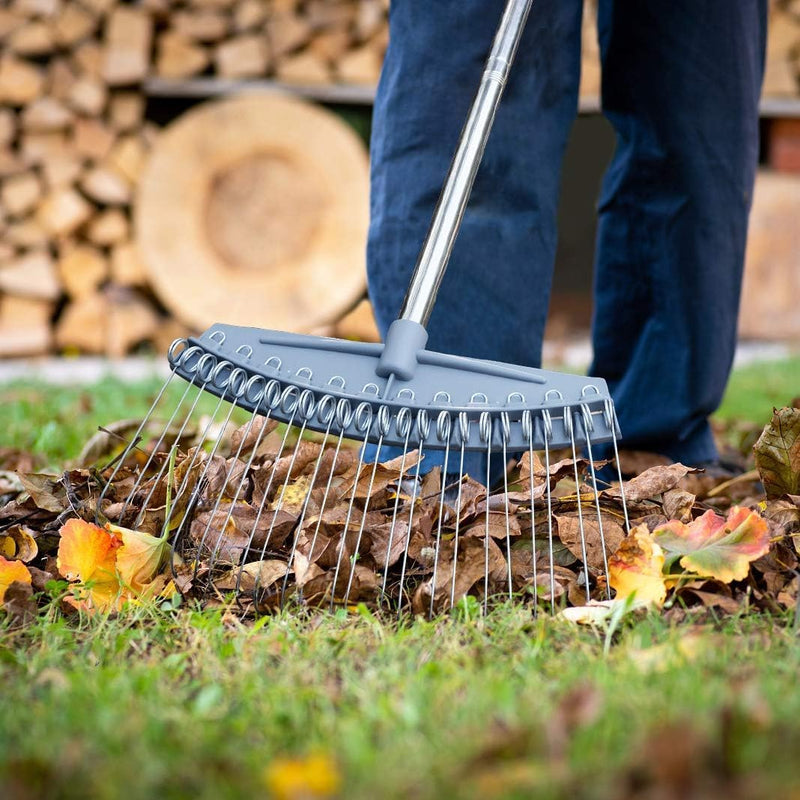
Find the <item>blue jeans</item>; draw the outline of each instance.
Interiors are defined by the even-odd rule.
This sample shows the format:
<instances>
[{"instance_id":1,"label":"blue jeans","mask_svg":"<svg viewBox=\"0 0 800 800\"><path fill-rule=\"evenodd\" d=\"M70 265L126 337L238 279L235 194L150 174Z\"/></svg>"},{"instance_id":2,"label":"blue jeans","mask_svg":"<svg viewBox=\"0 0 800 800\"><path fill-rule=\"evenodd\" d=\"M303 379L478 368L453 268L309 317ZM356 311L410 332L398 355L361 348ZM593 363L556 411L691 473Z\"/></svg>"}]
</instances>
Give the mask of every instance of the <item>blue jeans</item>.
<instances>
[{"instance_id":1,"label":"blue jeans","mask_svg":"<svg viewBox=\"0 0 800 800\"><path fill-rule=\"evenodd\" d=\"M606 378L615 400L625 447L657 451L691 465L716 458L708 417L721 401L733 358L748 214L758 155L758 106L765 50L767 1L761 0L600 0L598 25L602 64L602 109L616 131L617 146L601 190L595 267L592 374ZM578 102L582 0L535 0L429 327L429 349L539 367L556 245L556 218L562 156ZM373 113L371 221L368 245L369 291L382 334L397 315L504 4L503 0L394 0L390 10L390 42ZM481 476L477 460L471 474Z\"/></svg>"}]
</instances>

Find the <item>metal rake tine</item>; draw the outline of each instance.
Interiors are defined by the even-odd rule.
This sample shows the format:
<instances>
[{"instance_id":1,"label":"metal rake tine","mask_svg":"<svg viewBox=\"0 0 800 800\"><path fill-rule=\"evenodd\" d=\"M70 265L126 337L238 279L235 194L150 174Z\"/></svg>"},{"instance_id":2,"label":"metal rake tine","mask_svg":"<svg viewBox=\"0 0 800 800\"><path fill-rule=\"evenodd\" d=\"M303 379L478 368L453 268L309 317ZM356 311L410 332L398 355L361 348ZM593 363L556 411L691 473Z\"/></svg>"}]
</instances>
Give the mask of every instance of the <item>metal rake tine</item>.
<instances>
[{"instance_id":1,"label":"metal rake tine","mask_svg":"<svg viewBox=\"0 0 800 800\"><path fill-rule=\"evenodd\" d=\"M585 586L587 602L591 600L590 578L586 545L585 530L580 493L580 480L577 463L577 452L574 431L574 421L570 409L566 406L563 411L563 418L564 424L568 429L572 453L574 475L576 487L577 507L582 554L584 569Z\"/></svg>"},{"instance_id":2,"label":"metal rake tine","mask_svg":"<svg viewBox=\"0 0 800 800\"><path fill-rule=\"evenodd\" d=\"M483 604L484 616L488 615L489 575L489 562L490 516L489 504L491 475L491 442L492 424L488 412L482 412L480 420L481 428L486 430L485 440L487 444L486 491L485 526L485 545L484 574L484 599Z\"/></svg>"},{"instance_id":3,"label":"metal rake tine","mask_svg":"<svg viewBox=\"0 0 800 800\"><path fill-rule=\"evenodd\" d=\"M611 599L609 580L608 558L606 548L602 516L599 499L599 493L597 483L597 479L591 445L591 432L593 428L590 409L583 403L581 407L583 428L585 436L595 502L596 511L604 565L604 572L606 583L606 594L608 599Z\"/></svg>"},{"instance_id":4,"label":"metal rake tine","mask_svg":"<svg viewBox=\"0 0 800 800\"><path fill-rule=\"evenodd\" d=\"M439 416L437 423L445 441L445 451L441 477L440 498L437 526L436 543L434 550L434 559L433 572L431 580L431 591L430 616L433 617L435 604L436 581L441 542L442 523L444 514L444 505L445 489L447 484L448 464L450 449L450 440L451 426L449 413L442 411Z\"/></svg>"},{"instance_id":5,"label":"metal rake tine","mask_svg":"<svg viewBox=\"0 0 800 800\"><path fill-rule=\"evenodd\" d=\"M630 530L630 525L628 513L618 448L618 442L617 438L620 431L615 408L611 400L605 401L604 416L607 424L611 432L613 446L614 456L620 488L621 498L625 523L625 530L627 534Z\"/></svg>"},{"instance_id":6,"label":"metal rake tine","mask_svg":"<svg viewBox=\"0 0 800 800\"><path fill-rule=\"evenodd\" d=\"M555 573L552 513L552 491L550 483L550 462L549 443L553 430L550 412L546 408L542 412L543 436L545 459L545 475L548 536L550 592L551 613L555 606Z\"/></svg>"},{"instance_id":7,"label":"metal rake tine","mask_svg":"<svg viewBox=\"0 0 800 800\"><path fill-rule=\"evenodd\" d=\"M535 510L534 491L535 487L534 474L533 426L533 420L529 411L524 418L528 431L528 447L530 471L529 479L531 503L530 507L531 521L531 543L534 613L538 614L538 584L536 543L535 520Z\"/></svg>"},{"instance_id":8,"label":"metal rake tine","mask_svg":"<svg viewBox=\"0 0 800 800\"><path fill-rule=\"evenodd\" d=\"M331 598L330 609L334 610L336 599L336 588L338 581L342 559L345 548L348 531L356 496L361 470L363 463L363 451L368 442L369 428L371 425L368 427L361 446L359 449L359 458L356 470L354 482L344 526L341 536L338 556L334 574L334 578L331 590ZM373 466L373 478L374 476L374 471L377 467L377 459ZM352 557L357 557L357 551ZM347 601L347 597L345 597L345 606Z\"/></svg>"},{"instance_id":9,"label":"metal rake tine","mask_svg":"<svg viewBox=\"0 0 800 800\"><path fill-rule=\"evenodd\" d=\"M507 468L508 464L507 441L507 437L508 423L507 416L504 411L500 417L501 424L502 446L503 464L504 468L503 473L503 481L505 500L504 509L505 517L506 539L506 549L508 573L509 593L509 600L513 599L513 583L511 553L510 523L509 510L508 487L508 479Z\"/></svg>"},{"instance_id":10,"label":"metal rake tine","mask_svg":"<svg viewBox=\"0 0 800 800\"><path fill-rule=\"evenodd\" d=\"M385 560L383 581L382 585L381 594L385 597L388 577L389 561L398 514L401 490L401 485L405 471L411 429L410 418L410 412L405 407L398 413L397 426L405 425L404 443L398 479L398 484L395 496L395 500L390 528Z\"/></svg>"},{"instance_id":11,"label":"metal rake tine","mask_svg":"<svg viewBox=\"0 0 800 800\"><path fill-rule=\"evenodd\" d=\"M363 534L374 481L379 461L379 456L381 448L383 444L383 436L381 435L376 445L375 459L373 464L364 507L360 524L353 556L351 558L352 562L347 584L344 601L345 607L349 599L349 595L353 580L361 542ZM346 542L346 528L345 530L345 540ZM336 581L334 580L334 588Z\"/></svg>"},{"instance_id":12,"label":"metal rake tine","mask_svg":"<svg viewBox=\"0 0 800 800\"><path fill-rule=\"evenodd\" d=\"M453 608L455 604L455 589L457 569L457 562L460 526L460 516L463 480L463 475L465 452L465 439L462 435L462 442L460 450L459 478L459 482L456 506L456 512L453 557L453 574L451 584L450 603L450 607Z\"/></svg>"},{"instance_id":13,"label":"metal rake tine","mask_svg":"<svg viewBox=\"0 0 800 800\"><path fill-rule=\"evenodd\" d=\"M289 559L287 563L287 569L281 591L281 607L283 607L288 581L289 573L295 558L297 546L309 505L311 497L325 452L325 448L330 434L333 422L335 409L331 414L320 445L319 454L316 460L313 472L300 514L296 525ZM325 396L335 405L332 395ZM321 411L318 405L318 414Z\"/></svg>"}]
</instances>

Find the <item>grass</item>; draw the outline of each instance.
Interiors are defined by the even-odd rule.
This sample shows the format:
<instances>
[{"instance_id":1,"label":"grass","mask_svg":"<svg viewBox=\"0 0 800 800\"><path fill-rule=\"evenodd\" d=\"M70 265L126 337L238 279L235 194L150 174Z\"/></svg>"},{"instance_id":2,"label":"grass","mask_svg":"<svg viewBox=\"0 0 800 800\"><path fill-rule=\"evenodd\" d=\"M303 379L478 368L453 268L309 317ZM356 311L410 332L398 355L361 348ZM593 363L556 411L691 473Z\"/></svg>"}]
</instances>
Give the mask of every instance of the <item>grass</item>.
<instances>
[{"instance_id":1,"label":"grass","mask_svg":"<svg viewBox=\"0 0 800 800\"><path fill-rule=\"evenodd\" d=\"M800 747L800 692L793 691L800 664L800 648L790 620L750 615L696 625L655 615L627 622L614 636L532 616L523 608L501 607L485 618L416 620L399 627L379 621L365 610L331 615L283 614L246 626L222 610L130 608L117 617L62 617L56 587L49 609L31 626L15 630L0 620L0 796L14 798L208 798L313 797L313 761L297 767L306 794L290 793L281 759L321 753L331 758L347 798L532 797L782 797L800 789L800 769L791 755ZM87 388L65 389L24 382L0 388L3 417L0 445L35 451L42 464L57 467L76 455L98 424L142 414L158 388L151 383L123 387L109 380ZM750 367L734 375L720 416L766 423L771 409L799 394L800 360Z\"/></svg>"}]
</instances>

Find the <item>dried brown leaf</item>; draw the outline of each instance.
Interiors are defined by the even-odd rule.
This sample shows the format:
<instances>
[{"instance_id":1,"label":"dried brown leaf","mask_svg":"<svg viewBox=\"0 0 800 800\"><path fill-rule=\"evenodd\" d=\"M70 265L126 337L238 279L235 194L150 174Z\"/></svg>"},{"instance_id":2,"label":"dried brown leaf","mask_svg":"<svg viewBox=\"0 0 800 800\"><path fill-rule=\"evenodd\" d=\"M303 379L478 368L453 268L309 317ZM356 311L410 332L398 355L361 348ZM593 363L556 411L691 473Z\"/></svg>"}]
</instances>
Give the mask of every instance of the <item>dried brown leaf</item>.
<instances>
[{"instance_id":1,"label":"dried brown leaf","mask_svg":"<svg viewBox=\"0 0 800 800\"><path fill-rule=\"evenodd\" d=\"M617 550L625 536L624 529L611 514L601 514L599 522L596 515L584 511L582 524L583 537L581 531L581 519L576 515L561 516L556 515L558 538L582 564L584 544L586 549L586 559L590 568L603 573L608 556ZM605 545L605 557L603 549L603 541Z\"/></svg>"},{"instance_id":2,"label":"dried brown leaf","mask_svg":"<svg viewBox=\"0 0 800 800\"><path fill-rule=\"evenodd\" d=\"M636 477L624 483L622 487L615 486L602 492L603 496L609 498L620 498L624 495L625 500L629 503L635 503L655 498L663 493L675 488L686 475L697 472L697 470L679 463L669 465L652 467Z\"/></svg>"},{"instance_id":3,"label":"dried brown leaf","mask_svg":"<svg viewBox=\"0 0 800 800\"><path fill-rule=\"evenodd\" d=\"M774 498L786 494L800 494L800 408L783 408L774 412L771 422L767 425L754 447L755 462L768 498Z\"/></svg>"}]
</instances>

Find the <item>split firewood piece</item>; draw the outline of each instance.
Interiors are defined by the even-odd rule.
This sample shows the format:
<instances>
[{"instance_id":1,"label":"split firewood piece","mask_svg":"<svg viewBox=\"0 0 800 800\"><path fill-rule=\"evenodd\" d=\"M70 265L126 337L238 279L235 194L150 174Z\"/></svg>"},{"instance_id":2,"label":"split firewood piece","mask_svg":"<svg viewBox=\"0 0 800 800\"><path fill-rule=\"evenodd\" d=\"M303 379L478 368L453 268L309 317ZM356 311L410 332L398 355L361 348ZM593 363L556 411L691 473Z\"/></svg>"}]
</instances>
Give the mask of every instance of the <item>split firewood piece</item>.
<instances>
[{"instance_id":1,"label":"split firewood piece","mask_svg":"<svg viewBox=\"0 0 800 800\"><path fill-rule=\"evenodd\" d=\"M18 148L25 162L29 164L41 164L52 158L68 153L68 140L65 132L58 131L46 132L32 132L24 131L19 137Z\"/></svg>"},{"instance_id":2,"label":"split firewood piece","mask_svg":"<svg viewBox=\"0 0 800 800\"><path fill-rule=\"evenodd\" d=\"M339 80L345 83L373 85L378 81L382 65L381 55L368 43L367 45L350 51L338 61L336 69Z\"/></svg>"},{"instance_id":3,"label":"split firewood piece","mask_svg":"<svg viewBox=\"0 0 800 800\"><path fill-rule=\"evenodd\" d=\"M108 277L108 264L107 259L100 250L85 244L72 244L66 247L58 262L58 269L64 289L71 298L81 298L95 293L98 288Z\"/></svg>"},{"instance_id":4,"label":"split firewood piece","mask_svg":"<svg viewBox=\"0 0 800 800\"><path fill-rule=\"evenodd\" d=\"M21 173L27 170L33 162L8 148L4 148L0 150L0 179L4 179Z\"/></svg>"},{"instance_id":5,"label":"split firewood piece","mask_svg":"<svg viewBox=\"0 0 800 800\"><path fill-rule=\"evenodd\" d=\"M354 4L348 0L307 0L304 15L313 30L318 30L351 27L355 22L357 10Z\"/></svg>"},{"instance_id":6,"label":"split firewood piece","mask_svg":"<svg viewBox=\"0 0 800 800\"><path fill-rule=\"evenodd\" d=\"M123 205L129 203L131 198L131 188L127 179L114 169L103 165L98 165L87 172L80 182L79 187L84 194L97 203L103 205Z\"/></svg>"},{"instance_id":7,"label":"split firewood piece","mask_svg":"<svg viewBox=\"0 0 800 800\"><path fill-rule=\"evenodd\" d=\"M159 327L160 320L151 304L142 297L130 291L123 290L110 293L106 339L106 353L113 358L123 357L136 345L151 338Z\"/></svg>"},{"instance_id":8,"label":"split firewood piece","mask_svg":"<svg viewBox=\"0 0 800 800\"><path fill-rule=\"evenodd\" d=\"M147 147L142 138L132 134L121 138L116 142L108 155L107 164L125 177L132 184L136 184L146 159Z\"/></svg>"},{"instance_id":9,"label":"split firewood piece","mask_svg":"<svg viewBox=\"0 0 800 800\"><path fill-rule=\"evenodd\" d=\"M135 7L118 5L114 8L107 20L105 31L105 58L103 66L103 77L112 86L136 83L144 79L148 72L152 30L152 20L147 12Z\"/></svg>"},{"instance_id":10,"label":"split firewood piece","mask_svg":"<svg viewBox=\"0 0 800 800\"><path fill-rule=\"evenodd\" d=\"M106 14L119 0L81 0L81 4L99 16ZM143 6L147 4L142 3Z\"/></svg>"},{"instance_id":11,"label":"split firewood piece","mask_svg":"<svg viewBox=\"0 0 800 800\"><path fill-rule=\"evenodd\" d=\"M359 0L354 25L356 36L360 41L365 41L372 38L378 32L387 24L386 13L380 1L381 0Z\"/></svg>"},{"instance_id":12,"label":"split firewood piece","mask_svg":"<svg viewBox=\"0 0 800 800\"><path fill-rule=\"evenodd\" d=\"M108 114L110 124L113 129L120 132L126 132L136 129L141 123L144 116L145 104L145 99L142 93L134 91L129 92L123 91L117 91L111 95Z\"/></svg>"},{"instance_id":13,"label":"split firewood piece","mask_svg":"<svg viewBox=\"0 0 800 800\"><path fill-rule=\"evenodd\" d=\"M45 17L54 17L58 12L61 4L61 0L17 0L14 4L15 8L20 12L30 17L38 16Z\"/></svg>"},{"instance_id":14,"label":"split firewood piece","mask_svg":"<svg viewBox=\"0 0 800 800\"><path fill-rule=\"evenodd\" d=\"M0 57L0 104L7 104L13 106L21 106L33 101L43 93L44 85L44 79L42 71L35 65L9 54Z\"/></svg>"},{"instance_id":15,"label":"split firewood piece","mask_svg":"<svg viewBox=\"0 0 800 800\"><path fill-rule=\"evenodd\" d=\"M314 53L305 51L296 55L283 58L278 64L276 71L278 79L287 83L302 85L326 84L331 82L331 74L328 65Z\"/></svg>"},{"instance_id":16,"label":"split firewood piece","mask_svg":"<svg viewBox=\"0 0 800 800\"><path fill-rule=\"evenodd\" d=\"M53 21L52 25L55 39L61 47L70 47L93 34L97 30L98 18L84 7L75 2L69 2L64 4L60 12Z\"/></svg>"},{"instance_id":17,"label":"split firewood piece","mask_svg":"<svg viewBox=\"0 0 800 800\"><path fill-rule=\"evenodd\" d=\"M312 30L307 21L292 14L272 13L267 22L267 34L273 54L276 60L289 53L298 49L307 43L312 35Z\"/></svg>"},{"instance_id":18,"label":"split firewood piece","mask_svg":"<svg viewBox=\"0 0 800 800\"><path fill-rule=\"evenodd\" d=\"M104 82L89 75L84 75L77 79L68 93L67 100L73 109L88 116L99 116L104 110L108 97L108 91Z\"/></svg>"},{"instance_id":19,"label":"split firewood piece","mask_svg":"<svg viewBox=\"0 0 800 800\"><path fill-rule=\"evenodd\" d=\"M156 353L163 354L167 352L171 344L178 338L187 338L195 333L181 322L171 316L160 320L158 327L154 333L149 338Z\"/></svg>"},{"instance_id":20,"label":"split firewood piece","mask_svg":"<svg viewBox=\"0 0 800 800\"><path fill-rule=\"evenodd\" d=\"M61 287L52 258L48 252L43 251L32 251L21 256L0 268L0 289L11 295L37 298L47 300L55 300L61 295Z\"/></svg>"},{"instance_id":21,"label":"split firewood piece","mask_svg":"<svg viewBox=\"0 0 800 800\"><path fill-rule=\"evenodd\" d=\"M48 189L54 189L72 185L79 177L83 171L84 167L83 159L75 153L64 153L55 155L44 160L40 166L41 173Z\"/></svg>"},{"instance_id":22,"label":"split firewood piece","mask_svg":"<svg viewBox=\"0 0 800 800\"><path fill-rule=\"evenodd\" d=\"M105 211L95 216L88 225L86 231L86 238L94 244L101 247L114 245L127 240L129 236L129 222L123 211L117 208L113 208Z\"/></svg>"},{"instance_id":23,"label":"split firewood piece","mask_svg":"<svg viewBox=\"0 0 800 800\"><path fill-rule=\"evenodd\" d=\"M10 52L23 56L44 56L50 54L54 47L54 40L51 27L42 21L34 20L23 26L16 29L7 39L6 46Z\"/></svg>"},{"instance_id":24,"label":"split firewood piece","mask_svg":"<svg viewBox=\"0 0 800 800\"><path fill-rule=\"evenodd\" d=\"M111 281L116 285L124 287L145 286L147 282L147 277L136 246L134 242L124 242L115 246L111 251L110 270Z\"/></svg>"},{"instance_id":25,"label":"split firewood piece","mask_svg":"<svg viewBox=\"0 0 800 800\"><path fill-rule=\"evenodd\" d=\"M45 250L51 245L51 235L45 230L35 217L28 217L20 220L12 220L7 223L3 236L4 241L13 247L17 251L26 252L30 250Z\"/></svg>"},{"instance_id":26,"label":"split firewood piece","mask_svg":"<svg viewBox=\"0 0 800 800\"><path fill-rule=\"evenodd\" d=\"M34 171L29 171L6 179L0 187L0 198L5 209L11 217L20 217L26 215L36 207L42 195L42 186L40 180Z\"/></svg>"},{"instance_id":27,"label":"split firewood piece","mask_svg":"<svg viewBox=\"0 0 800 800\"><path fill-rule=\"evenodd\" d=\"M74 117L73 113L57 99L49 96L44 96L25 106L20 116L20 121L23 129L36 132L46 132L63 130L70 125Z\"/></svg>"},{"instance_id":28,"label":"split firewood piece","mask_svg":"<svg viewBox=\"0 0 800 800\"><path fill-rule=\"evenodd\" d=\"M156 71L159 76L170 79L184 79L201 73L209 63L209 54L201 45L194 43L178 32L167 32L159 37L158 42L156 61Z\"/></svg>"},{"instance_id":29,"label":"split firewood piece","mask_svg":"<svg viewBox=\"0 0 800 800\"><path fill-rule=\"evenodd\" d=\"M53 190L40 204L37 213L37 220L49 234L60 237L71 234L84 224L92 216L93 206L76 191L68 187Z\"/></svg>"},{"instance_id":30,"label":"split firewood piece","mask_svg":"<svg viewBox=\"0 0 800 800\"><path fill-rule=\"evenodd\" d=\"M41 355L48 352L52 345L52 333L50 321L53 313L53 302L34 298L5 295L0 298L0 357L15 357Z\"/></svg>"},{"instance_id":31,"label":"split firewood piece","mask_svg":"<svg viewBox=\"0 0 800 800\"><path fill-rule=\"evenodd\" d=\"M233 7L236 1L237 0L188 0L188 4L193 7L200 9L208 9L227 10Z\"/></svg>"},{"instance_id":32,"label":"split firewood piece","mask_svg":"<svg viewBox=\"0 0 800 800\"><path fill-rule=\"evenodd\" d=\"M16 132L17 114L10 109L4 108L0 108L0 148L4 148L14 140Z\"/></svg>"},{"instance_id":33,"label":"split firewood piece","mask_svg":"<svg viewBox=\"0 0 800 800\"><path fill-rule=\"evenodd\" d=\"M28 17L15 8L0 7L0 41L5 41L18 29L23 26L28 22Z\"/></svg>"},{"instance_id":34,"label":"split firewood piece","mask_svg":"<svg viewBox=\"0 0 800 800\"><path fill-rule=\"evenodd\" d=\"M87 75L98 79L102 79L102 68L104 57L104 52L99 42L93 39L84 42L72 51L72 60L79 74Z\"/></svg>"},{"instance_id":35,"label":"split firewood piece","mask_svg":"<svg viewBox=\"0 0 800 800\"><path fill-rule=\"evenodd\" d=\"M96 293L80 298L66 305L59 316L55 328L55 340L58 347L64 349L76 349L82 352L97 354L104 353L106 346L107 304L102 294Z\"/></svg>"},{"instance_id":36,"label":"split firewood piece","mask_svg":"<svg viewBox=\"0 0 800 800\"><path fill-rule=\"evenodd\" d=\"M115 141L114 132L97 119L89 118L77 118L72 130L71 151L81 156L99 161L104 159L109 153Z\"/></svg>"},{"instance_id":37,"label":"split firewood piece","mask_svg":"<svg viewBox=\"0 0 800 800\"><path fill-rule=\"evenodd\" d=\"M177 12L170 17L173 30L188 40L212 44L225 39L229 32L229 21L226 16L213 10Z\"/></svg>"},{"instance_id":38,"label":"split firewood piece","mask_svg":"<svg viewBox=\"0 0 800 800\"><path fill-rule=\"evenodd\" d=\"M339 29L330 31L317 33L308 45L308 50L322 60L327 62L334 63L344 56L350 48L352 42L352 38L348 30Z\"/></svg>"},{"instance_id":39,"label":"split firewood piece","mask_svg":"<svg viewBox=\"0 0 800 800\"><path fill-rule=\"evenodd\" d=\"M55 58L50 61L47 69L46 96L62 101L66 101L77 77L72 66L66 58Z\"/></svg>"},{"instance_id":40,"label":"split firewood piece","mask_svg":"<svg viewBox=\"0 0 800 800\"><path fill-rule=\"evenodd\" d=\"M232 79L260 77L266 74L269 64L269 50L265 38L257 35L243 35L229 40L219 45L215 51L215 61L218 73L225 78Z\"/></svg>"},{"instance_id":41,"label":"split firewood piece","mask_svg":"<svg viewBox=\"0 0 800 800\"><path fill-rule=\"evenodd\" d=\"M268 16L268 9L267 4L258 0L242 0L236 4L233 13L233 26L236 32L240 33L262 29Z\"/></svg>"}]
</instances>

